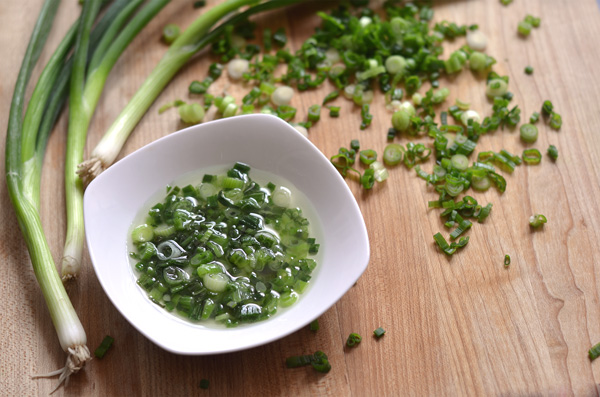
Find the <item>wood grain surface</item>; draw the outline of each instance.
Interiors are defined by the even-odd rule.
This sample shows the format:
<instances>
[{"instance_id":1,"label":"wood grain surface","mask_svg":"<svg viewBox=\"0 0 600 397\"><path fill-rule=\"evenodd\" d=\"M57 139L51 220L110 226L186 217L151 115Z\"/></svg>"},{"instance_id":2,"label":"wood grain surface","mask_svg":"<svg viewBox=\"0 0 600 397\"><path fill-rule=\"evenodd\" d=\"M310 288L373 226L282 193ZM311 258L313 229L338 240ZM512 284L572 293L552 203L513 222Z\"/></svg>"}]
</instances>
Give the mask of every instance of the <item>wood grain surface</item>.
<instances>
[{"instance_id":1,"label":"wood grain surface","mask_svg":"<svg viewBox=\"0 0 600 397\"><path fill-rule=\"evenodd\" d=\"M366 193L355 180L347 180L366 220L372 253L369 267L354 287L320 319L321 329L315 334L305 328L281 340L246 351L214 356L190 357L171 354L152 344L125 320L106 297L94 273L87 253L80 278L67 289L86 331L91 350L109 333L116 341L104 360L94 360L55 395L119 396L124 395L184 396L342 395L365 396L434 395L597 395L600 390L600 362L590 363L586 351L600 340L600 207L600 71L600 13L595 0L516 0L506 8L498 0L434 1L435 19L467 24L478 23L488 38L488 52L499 60L494 70L510 76L510 88L525 120L549 98L565 122L559 133L542 124L536 146L544 153L549 144L557 145L560 155L555 164L545 156L540 166L521 166L507 178L508 188L502 196L493 188L475 198L495 205L486 223L473 225L469 246L449 259L438 251L431 236L444 228L437 210L427 210L427 201L437 197L414 173L401 166L390 170L389 180ZM0 292L0 396L48 395L56 380L32 380L29 376L62 367L65 359L39 289L3 182L0 186L1 263ZM193 0L173 0L137 37L118 62L108 80L90 128L86 157L166 50L159 40L163 26L170 21L186 27L201 11L192 10ZM14 82L42 0L5 0L0 2L0 121L4 137ZM310 139L328 157L354 139L382 154L391 118L379 96L372 105L373 124L361 132L359 110L340 97L341 118L332 120L326 113L310 131ZM43 171L41 216L55 259L60 258L65 232L63 173L67 118L64 112L50 140ZM187 86L194 79L202 80L212 59L207 52L190 63L165 90L131 136L120 156L181 128L176 111L157 114L158 106L179 97L188 101ZM259 29L285 27L291 39L290 48L295 50L319 23L314 8L296 7L257 18ZM484 82L466 71L456 78L441 81L451 89L450 104L457 98L471 102L474 109L489 115L491 107L484 94ZM32 80L36 80L49 56L81 9L75 0L64 0ZM309 369L285 369L284 361L288 355L312 353L319 348L329 355L333 370L324 376ZM520 154L524 148L516 132L498 131L481 139L477 151L506 149ZM304 120L309 105L320 102L331 87L296 95L291 104L299 108L297 120ZM527 13L542 17L542 26L525 39L517 37L516 25ZM217 93L224 89L239 97L249 88L236 86L223 75L210 90ZM542 230L532 232L527 221L532 213L544 213L549 221ZM344 350L344 342L351 331L365 336L357 349ZM379 341L370 336L379 325L388 331ZM211 380L208 391L198 388L202 377ZM503 268L504 254L512 255L510 269ZM447 45L449 50L464 45L464 38ZM536 69L531 77L522 72L528 64ZM405 144L409 139L400 136L396 141Z\"/></svg>"}]
</instances>

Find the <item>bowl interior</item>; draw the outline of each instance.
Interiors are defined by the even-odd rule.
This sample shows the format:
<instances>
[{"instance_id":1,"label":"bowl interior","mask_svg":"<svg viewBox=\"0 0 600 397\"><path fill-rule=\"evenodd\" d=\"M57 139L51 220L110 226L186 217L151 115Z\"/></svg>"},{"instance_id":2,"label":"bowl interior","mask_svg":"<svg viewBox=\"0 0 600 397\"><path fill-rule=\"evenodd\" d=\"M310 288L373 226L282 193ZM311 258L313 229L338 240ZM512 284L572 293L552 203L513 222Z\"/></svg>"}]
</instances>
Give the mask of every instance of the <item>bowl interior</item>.
<instances>
[{"instance_id":1,"label":"bowl interior","mask_svg":"<svg viewBox=\"0 0 600 397\"><path fill-rule=\"evenodd\" d=\"M287 123L273 116L265 115L246 115L219 120L191 127L164 137L129 155L109 168L89 185L84 195L84 213L88 247L95 272L108 297L129 322L153 342L173 353L201 355L235 351L263 344L290 334L315 319L335 303L357 280L367 267L369 256L369 245L365 224L357 204L345 182L327 158L308 140ZM319 263L309 288L293 306L264 321L232 328L218 328L192 323L174 316L151 302L136 283L136 277L129 261L127 243L131 227L140 210L149 204L149 200L185 174L218 166L229 167L237 161L248 163L253 169L265 171L283 178L304 194L311 204L318 222L320 250Z\"/></svg>"}]
</instances>

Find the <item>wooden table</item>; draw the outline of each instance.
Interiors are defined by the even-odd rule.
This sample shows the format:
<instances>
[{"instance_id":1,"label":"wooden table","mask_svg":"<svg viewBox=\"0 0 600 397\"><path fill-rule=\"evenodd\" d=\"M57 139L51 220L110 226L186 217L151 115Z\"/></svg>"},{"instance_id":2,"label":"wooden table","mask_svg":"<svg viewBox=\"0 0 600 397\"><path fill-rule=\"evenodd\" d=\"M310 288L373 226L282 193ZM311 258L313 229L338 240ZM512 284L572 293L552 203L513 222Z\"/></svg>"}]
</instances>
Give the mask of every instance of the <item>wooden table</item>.
<instances>
[{"instance_id":1,"label":"wooden table","mask_svg":"<svg viewBox=\"0 0 600 397\"><path fill-rule=\"evenodd\" d=\"M427 202L437 195L410 171L401 166L390 170L390 179L366 193L355 180L347 180L365 217L372 251L369 268L354 287L320 319L321 329L316 334L305 328L281 340L246 351L215 356L189 357L170 354L148 341L124 319L106 297L92 269L88 254L79 281L69 287L69 294L87 332L89 346L93 350L108 333L115 338L114 346L103 360L95 360L54 395L293 395L538 395L596 395L600 390L600 363L590 363L586 351L600 340L600 207L600 137L600 49L600 14L595 0L517 0L506 8L498 0L436 1L436 21L444 19L466 24L478 23L489 39L488 52L499 60L495 70L510 77L510 88L525 120L549 98L565 122L559 133L540 123L540 137L535 146L545 153L549 143L557 146L561 155L555 164L545 156L540 166L521 166L507 178L509 188L502 196L493 188L475 198L494 204L491 217L482 225L473 225L469 246L449 259L439 252L431 236L444 228L437 210L427 210ZM65 359L34 276L4 184L0 185L1 262L0 395L46 395L55 384L55 380L31 380L30 375L62 367ZM200 11L192 10L192 0L174 0L134 41L111 73L90 128L87 150L91 150L167 48L159 42L162 28L169 21L186 27ZM4 132L14 83L41 0L0 2L0 118ZM383 153L390 116L379 96L372 105L373 125L361 132L359 110L341 98L335 101L343 106L341 118L332 120L326 113L310 131L310 139L329 157L356 137L364 147ZM55 258L60 258L65 232L63 173L67 117L63 114L50 140L42 182L42 220ZM166 89L129 139L121 156L182 127L174 110L158 116L157 107L176 98L187 99L187 86L193 79L202 79L212 58L206 54L188 65ZM312 9L296 8L257 19L260 27L287 28L293 50L312 33L319 21ZM450 104L457 98L471 102L473 108L484 114L491 113L482 82L466 71L452 81L442 80L451 90ZM61 6L53 30L33 76L34 82L53 50L80 9L75 0L65 0ZM325 376L308 369L285 369L285 357L318 349L328 353L333 369ZM477 151L506 149L517 154L524 149L517 132L499 131L481 139ZM304 120L308 106L319 102L331 87L295 96L291 104L299 108L297 120ZM525 39L517 37L516 25L527 13L542 17L542 26ZM544 213L549 221L541 231L531 231L527 220L532 213ZM245 90L222 77L212 88L216 93L225 88L239 97ZM344 349L345 338L353 331L365 336L357 349ZM381 325L388 333L376 341L371 332ZM209 391L198 388L202 377L210 380ZM509 270L503 267L505 253L513 257ZM528 64L536 69L531 77L523 72ZM464 44L462 39L448 45L449 50ZM395 141L406 144L406 136Z\"/></svg>"}]
</instances>

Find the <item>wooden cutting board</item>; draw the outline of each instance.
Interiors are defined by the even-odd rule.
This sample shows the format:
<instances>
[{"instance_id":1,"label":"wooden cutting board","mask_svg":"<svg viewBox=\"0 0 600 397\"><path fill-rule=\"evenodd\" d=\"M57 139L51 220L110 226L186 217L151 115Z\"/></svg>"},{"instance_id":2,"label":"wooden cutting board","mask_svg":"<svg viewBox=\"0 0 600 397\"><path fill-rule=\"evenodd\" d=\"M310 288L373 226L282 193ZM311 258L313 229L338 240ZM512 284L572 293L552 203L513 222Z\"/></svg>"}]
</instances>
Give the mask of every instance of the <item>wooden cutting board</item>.
<instances>
[{"instance_id":1,"label":"wooden cutting board","mask_svg":"<svg viewBox=\"0 0 600 397\"><path fill-rule=\"evenodd\" d=\"M273 343L242 352L204 357L177 356L162 350L140 334L120 315L101 289L86 252L84 268L78 281L69 287L69 294L87 332L89 348L95 349L107 333L116 339L105 359L95 360L54 395L226 395L230 396L299 395L596 395L600 390L600 362L590 363L586 351L600 340L600 209L597 202L600 195L600 49L600 13L595 0L517 0L505 8L498 0L444 1L435 2L435 21L447 20L462 24L477 23L488 38L488 52L499 61L494 70L510 76L510 88L525 120L549 98L565 122L559 133L541 124L537 146L544 154L549 144L557 145L560 155L555 164L545 156L539 166L521 166L511 175L505 175L509 186L502 196L494 189L475 196L481 203L493 202L492 216L468 232L472 240L464 250L449 259L438 251L431 236L444 229L438 210L428 210L427 202L437 196L412 171L400 166L390 170L390 178L370 191L364 191L354 179L347 181L363 212L370 238L371 258L369 267L354 287L320 319L321 328L316 334L304 329ZM61 351L3 183L0 187L1 262L0 371L0 395L48 395L56 381L29 377L64 366L65 354ZM172 22L186 27L202 10L193 10L191 0L174 0L144 29L119 60L109 78L89 132L87 151L91 150L166 50L159 40L163 25ZM4 132L15 80L41 1L37 0L0 1L0 118ZM326 115L310 130L310 139L328 157L354 139L382 154L391 116L378 96L372 106L373 125L361 132L359 110L341 98L333 102L342 106L341 118L333 119ZM65 234L63 167L67 114L63 114L50 140L44 166L41 217L55 259L60 257ZM188 100L187 87L192 80L204 78L212 58L207 52L188 65L165 90L130 137L121 156L182 127L174 110L158 115L158 106L178 98ZM320 22L313 8L298 7L257 18L258 27L287 28L291 49L297 49ZM451 89L448 104L459 98L486 115L491 109L484 93L484 82L467 72L441 83ZM75 0L64 0L33 77L33 82L81 8ZM328 353L333 370L324 376L306 368L290 370L284 366L286 356L311 353L319 349ZM517 132L499 131L481 138L477 151L506 149L517 154L524 149ZM320 102L330 87L295 95L292 104L298 108L297 120L305 119L308 106ZM528 13L542 18L542 26L525 39L517 37L516 26ZM224 75L212 88L215 92L226 90L240 98L248 88L231 84ZM532 213L544 213L549 221L541 231L531 231L527 220ZM355 350L343 348L350 332L358 332L365 338ZM388 333L376 341L371 332L381 325ZM202 378L210 379L210 389L202 390L198 385ZM447 45L447 52L464 44L464 38ZM505 253L513 258L509 269L503 267ZM536 69L531 77L523 72L528 64ZM395 140L406 145L406 136Z\"/></svg>"}]
</instances>

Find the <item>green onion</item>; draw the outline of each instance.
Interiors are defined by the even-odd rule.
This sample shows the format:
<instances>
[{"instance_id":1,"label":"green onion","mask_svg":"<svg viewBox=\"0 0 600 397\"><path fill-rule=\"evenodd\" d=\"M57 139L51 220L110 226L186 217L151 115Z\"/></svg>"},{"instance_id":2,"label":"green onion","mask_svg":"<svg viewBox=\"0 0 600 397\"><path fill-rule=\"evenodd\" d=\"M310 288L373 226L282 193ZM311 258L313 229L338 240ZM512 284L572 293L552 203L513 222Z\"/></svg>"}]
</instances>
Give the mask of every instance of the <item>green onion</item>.
<instances>
[{"instance_id":1,"label":"green onion","mask_svg":"<svg viewBox=\"0 0 600 397\"><path fill-rule=\"evenodd\" d=\"M308 120L313 123L319 121L320 119L321 106L316 104L315 105L311 105L308 109Z\"/></svg>"},{"instance_id":2,"label":"green onion","mask_svg":"<svg viewBox=\"0 0 600 397\"><path fill-rule=\"evenodd\" d=\"M313 356L313 358L311 362L311 366L318 372L322 373L326 373L330 371L331 370L331 366L328 360L328 357L321 351L317 351Z\"/></svg>"},{"instance_id":3,"label":"green onion","mask_svg":"<svg viewBox=\"0 0 600 397\"><path fill-rule=\"evenodd\" d=\"M396 165L400 163L403 159L405 151L404 147L400 144L392 143L393 144L388 144L384 150L383 158L385 165Z\"/></svg>"},{"instance_id":4,"label":"green onion","mask_svg":"<svg viewBox=\"0 0 600 397\"><path fill-rule=\"evenodd\" d=\"M105 355L106 353L112 345L114 341L112 337L107 335L102 341L98 348L94 351L94 354L96 358L102 359Z\"/></svg>"},{"instance_id":5,"label":"green onion","mask_svg":"<svg viewBox=\"0 0 600 397\"><path fill-rule=\"evenodd\" d=\"M55 0L46 0L42 6L34 27L17 77L8 118L5 152L5 173L8 191L22 233L27 247L35 275L47 305L62 348L68 355L65 368L43 376L60 375L59 382L55 390L72 374L80 370L90 358L84 329L71 303L58 273L41 223L39 211L39 183L41 176L41 166L49 131L52 127L56 116L60 110L62 98L58 91L53 95L42 100L44 92L48 93L68 80L68 72L64 75L59 72L64 63L66 54L72 45L74 28L69 31L51 58L37 84L29 104L33 109L35 102L39 103L42 111L48 103L49 117L39 118L41 126L36 121L30 124L32 130L24 130L23 113L25 92L32 72L51 29L60 2ZM69 67L65 65L67 72Z\"/></svg>"},{"instance_id":6,"label":"green onion","mask_svg":"<svg viewBox=\"0 0 600 397\"><path fill-rule=\"evenodd\" d=\"M362 130L366 128L371 124L373 117L373 115L369 113L369 105L365 103L365 104L362 105L361 112L361 116L362 120L360 128Z\"/></svg>"},{"instance_id":7,"label":"green onion","mask_svg":"<svg viewBox=\"0 0 600 397\"><path fill-rule=\"evenodd\" d=\"M377 160L377 154L374 150L370 149L360 151L360 155L359 157L362 164L369 165L373 163L373 162Z\"/></svg>"},{"instance_id":8,"label":"green onion","mask_svg":"<svg viewBox=\"0 0 600 397\"><path fill-rule=\"evenodd\" d=\"M318 319L315 319L315 320L311 322L309 327L311 331L316 332L320 329L318 328L320 328Z\"/></svg>"},{"instance_id":9,"label":"green onion","mask_svg":"<svg viewBox=\"0 0 600 397\"><path fill-rule=\"evenodd\" d=\"M525 22L529 23L534 27L536 28L540 26L541 22L541 19L537 17L533 17L532 15L527 15L524 20Z\"/></svg>"},{"instance_id":10,"label":"green onion","mask_svg":"<svg viewBox=\"0 0 600 397\"><path fill-rule=\"evenodd\" d=\"M469 237L462 237L458 242L454 242L449 245L441 233L437 233L433 236L434 240L438 245L441 250L448 255L453 255L459 248L463 248L469 242Z\"/></svg>"},{"instance_id":11,"label":"green onion","mask_svg":"<svg viewBox=\"0 0 600 397\"><path fill-rule=\"evenodd\" d=\"M201 379L200 384L199 382L199 387L202 389L209 389L210 383L211 382L207 379Z\"/></svg>"},{"instance_id":12,"label":"green onion","mask_svg":"<svg viewBox=\"0 0 600 397\"><path fill-rule=\"evenodd\" d=\"M540 163L542 158L542 156L538 149L528 149L523 151L523 155L522 156L523 160L526 164L535 165Z\"/></svg>"},{"instance_id":13,"label":"green onion","mask_svg":"<svg viewBox=\"0 0 600 397\"><path fill-rule=\"evenodd\" d=\"M502 96L506 94L508 90L508 83L502 79L498 78L497 79L493 79L489 81L487 85L486 92L487 96L493 98Z\"/></svg>"},{"instance_id":14,"label":"green onion","mask_svg":"<svg viewBox=\"0 0 600 397\"><path fill-rule=\"evenodd\" d=\"M510 255L506 254L504 260L504 267L507 268L509 267L511 263L511 259Z\"/></svg>"},{"instance_id":15,"label":"green onion","mask_svg":"<svg viewBox=\"0 0 600 397\"><path fill-rule=\"evenodd\" d=\"M532 27L531 23L525 21L521 21L518 25L518 29L517 29L519 34L526 37L527 36L530 34Z\"/></svg>"},{"instance_id":16,"label":"green onion","mask_svg":"<svg viewBox=\"0 0 600 397\"><path fill-rule=\"evenodd\" d=\"M163 33L162 38L165 43L170 44L177 39L181 32L179 26L178 26L174 24L167 24L163 29Z\"/></svg>"},{"instance_id":17,"label":"green onion","mask_svg":"<svg viewBox=\"0 0 600 397\"><path fill-rule=\"evenodd\" d=\"M355 347L362 341L362 337L359 334L355 333L351 333L347 339L346 344L346 346L351 347Z\"/></svg>"},{"instance_id":18,"label":"green onion","mask_svg":"<svg viewBox=\"0 0 600 397\"><path fill-rule=\"evenodd\" d=\"M69 106L69 121L65 167L65 181L67 216L67 233L62 262L62 278L68 279L76 276L81 266L84 240L83 211L83 184L78 175L78 166L83 160L87 130L108 76L119 57L144 26L167 4L168 0L151 0L134 16L128 21L131 15L141 3L141 0L135 0L127 5L112 22L93 55L86 71L86 66L89 50L91 29L100 8L100 1L92 1L88 9L84 6L78 33L78 40L75 48L73 69L70 83Z\"/></svg>"},{"instance_id":19,"label":"green onion","mask_svg":"<svg viewBox=\"0 0 600 397\"><path fill-rule=\"evenodd\" d=\"M204 109L200 104L196 103L189 104L185 104L178 107L180 117L183 122L189 124L196 124L200 123L203 119L205 114Z\"/></svg>"},{"instance_id":20,"label":"green onion","mask_svg":"<svg viewBox=\"0 0 600 397\"><path fill-rule=\"evenodd\" d=\"M405 71L407 64L406 59L399 55L392 55L386 59L385 64L385 70L392 75L403 75Z\"/></svg>"},{"instance_id":21,"label":"green onion","mask_svg":"<svg viewBox=\"0 0 600 397\"><path fill-rule=\"evenodd\" d=\"M282 47L286 46L287 40L287 39L284 28L280 28L274 33L273 38L273 40L277 46Z\"/></svg>"},{"instance_id":22,"label":"green onion","mask_svg":"<svg viewBox=\"0 0 600 397\"><path fill-rule=\"evenodd\" d=\"M538 130L536 126L532 124L523 124L520 128L520 137L523 142L529 143L533 143L537 140L538 136Z\"/></svg>"},{"instance_id":23,"label":"green onion","mask_svg":"<svg viewBox=\"0 0 600 397\"><path fill-rule=\"evenodd\" d=\"M394 129L401 132L407 130L410 124L410 114L406 110L400 109L393 114L392 119L392 125Z\"/></svg>"},{"instance_id":24,"label":"green onion","mask_svg":"<svg viewBox=\"0 0 600 397\"><path fill-rule=\"evenodd\" d=\"M374 186L375 180L375 171L370 168L366 170L363 173L360 178L360 182L364 189L368 190L372 188Z\"/></svg>"},{"instance_id":25,"label":"green onion","mask_svg":"<svg viewBox=\"0 0 600 397\"><path fill-rule=\"evenodd\" d=\"M471 180L471 187L475 190L480 191L484 191L488 190L491 185L491 183L490 179L486 176L478 177L480 176L473 176Z\"/></svg>"},{"instance_id":26,"label":"green onion","mask_svg":"<svg viewBox=\"0 0 600 397\"><path fill-rule=\"evenodd\" d=\"M552 112L550 116L550 120L549 123L550 127L556 130L558 130L561 128L562 124L562 119L561 115L555 112Z\"/></svg>"},{"instance_id":27,"label":"green onion","mask_svg":"<svg viewBox=\"0 0 600 397\"><path fill-rule=\"evenodd\" d=\"M469 60L469 65L471 70L479 72L484 70L487 69L487 56L483 53L476 51L475 51L470 55Z\"/></svg>"},{"instance_id":28,"label":"green onion","mask_svg":"<svg viewBox=\"0 0 600 397\"><path fill-rule=\"evenodd\" d=\"M534 71L533 67L529 66L527 66L524 71L525 71L526 74L529 75L533 74Z\"/></svg>"},{"instance_id":29,"label":"green onion","mask_svg":"<svg viewBox=\"0 0 600 397\"><path fill-rule=\"evenodd\" d=\"M558 157L558 150L554 145L550 145L547 152L549 156L554 161L556 161Z\"/></svg>"},{"instance_id":30,"label":"green onion","mask_svg":"<svg viewBox=\"0 0 600 397\"><path fill-rule=\"evenodd\" d=\"M225 22L209 32L212 26L228 14L239 9L244 6L254 4L256 0L227 0L207 10L190 25L170 46L166 53L94 149L90 159L80 165L80 175L85 182L89 182L110 165L114 161L128 137L148 109L164 88L184 65L198 52L217 38L230 26L246 19L253 14L296 3L299 0L272 0L252 6L245 11L234 15ZM273 37L273 41L279 46L282 42L282 33L278 30Z\"/></svg>"},{"instance_id":31,"label":"green onion","mask_svg":"<svg viewBox=\"0 0 600 397\"><path fill-rule=\"evenodd\" d=\"M331 367L329 363L328 358L322 351L318 351L311 355L291 356L286 359L286 366L289 368L296 368L310 365L318 372L326 373L330 371Z\"/></svg>"},{"instance_id":32,"label":"green onion","mask_svg":"<svg viewBox=\"0 0 600 397\"><path fill-rule=\"evenodd\" d=\"M553 105L551 101L549 100L545 100L543 103L541 111L544 116L550 116L553 112Z\"/></svg>"},{"instance_id":33,"label":"green onion","mask_svg":"<svg viewBox=\"0 0 600 397\"><path fill-rule=\"evenodd\" d=\"M324 105L329 102L337 98L340 94L341 93L337 90L335 90L333 91L327 95L326 96L323 100L322 105Z\"/></svg>"},{"instance_id":34,"label":"green onion","mask_svg":"<svg viewBox=\"0 0 600 397\"><path fill-rule=\"evenodd\" d=\"M464 171L468 168L469 164L468 163L468 159L465 155L461 154L457 154L453 156L452 155L451 161L452 167L459 171Z\"/></svg>"},{"instance_id":35,"label":"green onion","mask_svg":"<svg viewBox=\"0 0 600 397\"><path fill-rule=\"evenodd\" d=\"M270 52L272 48L272 34L271 29L267 28L266 27L263 31L263 43L264 51L266 52Z\"/></svg>"},{"instance_id":36,"label":"green onion","mask_svg":"<svg viewBox=\"0 0 600 397\"><path fill-rule=\"evenodd\" d=\"M378 338L380 338L387 332L381 327L380 327L373 331L374 336Z\"/></svg>"},{"instance_id":37,"label":"green onion","mask_svg":"<svg viewBox=\"0 0 600 397\"><path fill-rule=\"evenodd\" d=\"M547 223L547 219L544 215L540 214L533 214L529 219L529 223L531 227L537 228L541 226L543 226L543 224Z\"/></svg>"},{"instance_id":38,"label":"green onion","mask_svg":"<svg viewBox=\"0 0 600 397\"><path fill-rule=\"evenodd\" d=\"M329 112L330 117L339 117L340 107L338 106L330 106L329 108L330 112L330 114Z\"/></svg>"},{"instance_id":39,"label":"green onion","mask_svg":"<svg viewBox=\"0 0 600 397\"><path fill-rule=\"evenodd\" d=\"M600 355L600 343L598 343L591 348L588 353L590 361L592 361L599 357Z\"/></svg>"},{"instance_id":40,"label":"green onion","mask_svg":"<svg viewBox=\"0 0 600 397\"><path fill-rule=\"evenodd\" d=\"M530 118L530 124L534 124L538 122L539 120L540 114L538 112L534 112Z\"/></svg>"}]
</instances>

